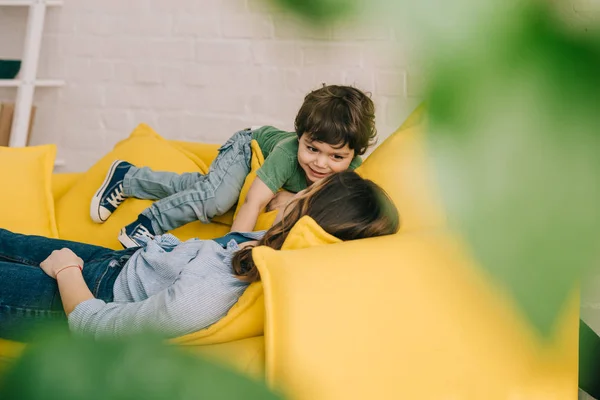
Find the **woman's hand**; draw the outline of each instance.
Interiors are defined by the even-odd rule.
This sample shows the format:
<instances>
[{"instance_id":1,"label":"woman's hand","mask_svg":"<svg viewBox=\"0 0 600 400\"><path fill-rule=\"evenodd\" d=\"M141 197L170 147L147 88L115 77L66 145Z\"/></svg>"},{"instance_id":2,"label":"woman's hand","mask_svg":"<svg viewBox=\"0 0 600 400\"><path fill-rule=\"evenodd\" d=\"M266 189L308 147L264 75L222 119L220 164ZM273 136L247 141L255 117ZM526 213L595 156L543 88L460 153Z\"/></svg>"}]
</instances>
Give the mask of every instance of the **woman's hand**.
<instances>
[{"instance_id":1,"label":"woman's hand","mask_svg":"<svg viewBox=\"0 0 600 400\"><path fill-rule=\"evenodd\" d=\"M83 267L83 260L74 253L74 252L67 248L62 249L53 251L50 256L40 263L40 266L47 275L55 279L56 279L56 273L61 269L68 266L79 266Z\"/></svg>"},{"instance_id":2,"label":"woman's hand","mask_svg":"<svg viewBox=\"0 0 600 400\"><path fill-rule=\"evenodd\" d=\"M61 279L57 281L63 307L67 316L73 311L78 304L89 299L93 299L94 297L85 282L83 276L80 272L62 272L60 275ZM68 248L53 251L50 256L40 263L40 266L46 274L57 280L57 272L66 267L75 266L79 266L83 267L83 260ZM80 268L69 268L65 271L74 271Z\"/></svg>"}]
</instances>

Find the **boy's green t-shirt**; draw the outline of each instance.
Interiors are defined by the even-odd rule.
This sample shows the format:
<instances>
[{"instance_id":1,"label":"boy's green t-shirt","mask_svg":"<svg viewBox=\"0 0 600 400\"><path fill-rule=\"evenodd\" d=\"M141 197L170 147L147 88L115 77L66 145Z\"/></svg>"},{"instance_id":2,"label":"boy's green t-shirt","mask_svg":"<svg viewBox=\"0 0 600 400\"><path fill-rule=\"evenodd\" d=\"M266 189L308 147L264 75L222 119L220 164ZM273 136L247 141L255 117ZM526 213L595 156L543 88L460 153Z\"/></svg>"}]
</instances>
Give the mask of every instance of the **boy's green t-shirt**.
<instances>
[{"instance_id":1,"label":"boy's green t-shirt","mask_svg":"<svg viewBox=\"0 0 600 400\"><path fill-rule=\"evenodd\" d=\"M257 175L269 188L274 193L281 189L296 193L308 187L305 173L298 163L297 156L299 144L296 132L288 132L280 130L271 126L265 126L253 131L252 135L252 139L256 140L263 154L265 160L263 164L257 171ZM361 156L355 156L348 167L352 170L361 165L362 161Z\"/></svg>"}]
</instances>

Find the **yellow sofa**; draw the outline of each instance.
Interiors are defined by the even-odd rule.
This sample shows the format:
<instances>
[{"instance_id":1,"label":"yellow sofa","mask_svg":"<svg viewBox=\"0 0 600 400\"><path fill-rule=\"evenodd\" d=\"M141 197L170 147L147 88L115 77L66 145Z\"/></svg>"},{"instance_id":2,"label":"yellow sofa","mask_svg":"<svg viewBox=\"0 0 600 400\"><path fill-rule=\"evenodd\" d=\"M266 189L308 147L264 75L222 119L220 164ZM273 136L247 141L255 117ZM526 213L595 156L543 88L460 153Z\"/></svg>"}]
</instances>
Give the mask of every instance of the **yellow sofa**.
<instances>
[{"instance_id":1,"label":"yellow sofa","mask_svg":"<svg viewBox=\"0 0 600 400\"><path fill-rule=\"evenodd\" d=\"M402 228L398 235L322 246L305 239L312 234L311 227L304 226L298 233L300 244L280 251L264 248L254 249L254 256L263 277L263 283L252 286L220 325L172 341L260 379L265 379L272 388L298 400L378 399L577 399L577 360L578 294L575 288L550 339L540 338L510 298L477 264L460 238L448 230L426 159L422 110L417 110L400 129L384 141L366 160L358 172L383 186L398 205L402 220ZM119 218L116 213L104 226L94 226L83 219L73 222L73 215L83 215L90 200L77 203L74 191L94 188L110 161L111 155L83 174L53 174L52 191L59 237L81 240L117 248L115 230L148 204L132 202ZM160 154L171 145L195 160L195 165L153 164L157 168L205 168L215 156L219 146L166 141L152 137L160 142ZM210 224L193 223L175 232L182 237L215 237L226 233L232 217L231 213ZM18 355L24 345L0 340L0 360L7 362ZM133 157L157 150L124 141L115 148ZM254 159L255 168L262 160ZM88 174L96 168L93 179ZM115 217L114 226L107 226Z\"/></svg>"}]
</instances>

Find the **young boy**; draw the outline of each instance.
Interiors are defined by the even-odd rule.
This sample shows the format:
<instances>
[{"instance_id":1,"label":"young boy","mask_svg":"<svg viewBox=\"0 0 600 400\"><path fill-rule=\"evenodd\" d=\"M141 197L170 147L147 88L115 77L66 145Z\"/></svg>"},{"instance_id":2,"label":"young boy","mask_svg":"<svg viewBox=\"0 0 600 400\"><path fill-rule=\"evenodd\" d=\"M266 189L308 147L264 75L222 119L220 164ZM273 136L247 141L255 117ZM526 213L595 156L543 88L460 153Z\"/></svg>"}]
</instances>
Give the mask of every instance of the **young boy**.
<instances>
[{"instance_id":1,"label":"young boy","mask_svg":"<svg viewBox=\"0 0 600 400\"><path fill-rule=\"evenodd\" d=\"M138 168L125 161L118 160L113 163L103 183L93 198L90 210L91 218L98 223L103 223L127 197L158 200L140 214L137 220L121 229L118 240L126 247L140 246L139 236L152 237L196 220L207 223L214 217L226 213L237 201L246 177L250 171L251 139L257 141L265 159L231 228L232 233L252 231L260 212L280 189L295 193L334 173L358 167L362 162L360 157L375 141L376 133L373 101L364 93L354 87L330 85L311 92L305 98L295 120L295 132L287 132L268 126L252 130L248 129L237 132L221 147L207 174L193 173L181 174L153 171L146 167Z\"/></svg>"}]
</instances>

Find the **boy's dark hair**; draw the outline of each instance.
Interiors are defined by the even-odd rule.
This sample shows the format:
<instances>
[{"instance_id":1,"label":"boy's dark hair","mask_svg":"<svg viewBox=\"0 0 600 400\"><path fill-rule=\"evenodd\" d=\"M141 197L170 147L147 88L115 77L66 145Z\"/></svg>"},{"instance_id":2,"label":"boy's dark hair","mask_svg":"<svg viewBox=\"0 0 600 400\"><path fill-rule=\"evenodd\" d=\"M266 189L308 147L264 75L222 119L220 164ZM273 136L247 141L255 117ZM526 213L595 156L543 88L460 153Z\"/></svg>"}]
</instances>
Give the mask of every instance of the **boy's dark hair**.
<instances>
[{"instance_id":1,"label":"boy's dark hair","mask_svg":"<svg viewBox=\"0 0 600 400\"><path fill-rule=\"evenodd\" d=\"M321 141L328 144L342 147L348 144L350 148L354 150L356 155L363 155L369 147L376 143L375 112L374 103L367 94L353 87L348 86L328 85L307 94L295 120L295 129L299 138L306 133L314 140Z\"/></svg>"}]
</instances>

